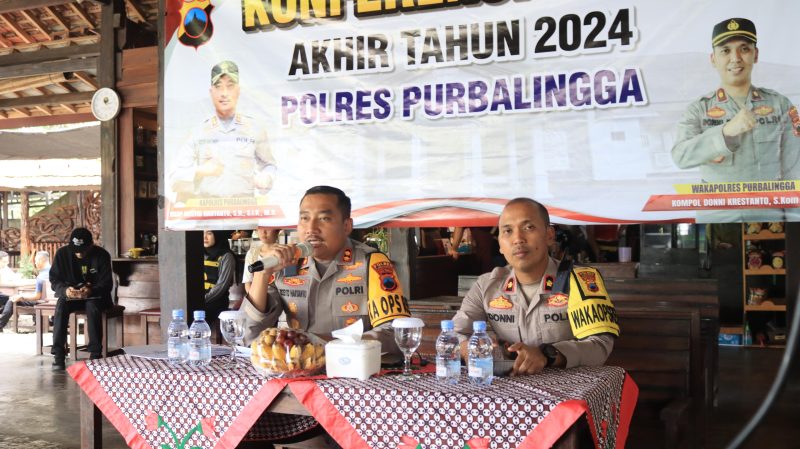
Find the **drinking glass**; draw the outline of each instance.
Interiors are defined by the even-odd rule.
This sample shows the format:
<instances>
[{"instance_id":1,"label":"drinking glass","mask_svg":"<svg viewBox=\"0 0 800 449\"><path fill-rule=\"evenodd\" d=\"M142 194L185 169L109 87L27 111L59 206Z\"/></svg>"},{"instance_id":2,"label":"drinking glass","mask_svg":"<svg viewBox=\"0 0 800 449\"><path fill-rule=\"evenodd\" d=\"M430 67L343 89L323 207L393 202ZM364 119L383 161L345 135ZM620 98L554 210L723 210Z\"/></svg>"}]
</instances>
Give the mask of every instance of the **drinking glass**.
<instances>
[{"instance_id":1,"label":"drinking glass","mask_svg":"<svg viewBox=\"0 0 800 449\"><path fill-rule=\"evenodd\" d=\"M392 321L395 341L398 346L404 354L404 365L403 372L400 378L404 380L410 380L420 377L411 373L411 357L420 345L424 326L424 322L418 318L398 318Z\"/></svg>"},{"instance_id":2,"label":"drinking glass","mask_svg":"<svg viewBox=\"0 0 800 449\"><path fill-rule=\"evenodd\" d=\"M231 345L231 352L227 367L236 368L240 366L238 358L236 355L236 345L243 345L244 327L244 323L245 319L244 314L239 311L223 311L219 316L219 322L221 334L227 343Z\"/></svg>"}]
</instances>

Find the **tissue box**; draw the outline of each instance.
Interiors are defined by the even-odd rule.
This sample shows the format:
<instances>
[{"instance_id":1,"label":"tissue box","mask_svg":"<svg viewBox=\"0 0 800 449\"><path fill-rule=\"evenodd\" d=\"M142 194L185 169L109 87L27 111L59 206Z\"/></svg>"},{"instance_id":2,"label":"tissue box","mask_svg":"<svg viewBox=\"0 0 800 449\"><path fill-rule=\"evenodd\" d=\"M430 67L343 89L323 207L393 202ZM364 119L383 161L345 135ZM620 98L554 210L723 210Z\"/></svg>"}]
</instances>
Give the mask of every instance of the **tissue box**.
<instances>
[{"instance_id":1,"label":"tissue box","mask_svg":"<svg viewBox=\"0 0 800 449\"><path fill-rule=\"evenodd\" d=\"M362 380L368 379L371 375L379 372L381 360L381 343L376 340L361 340L353 342L347 342L338 339L327 343L325 347L326 369L328 377L337 377L356 378Z\"/></svg>"}]
</instances>

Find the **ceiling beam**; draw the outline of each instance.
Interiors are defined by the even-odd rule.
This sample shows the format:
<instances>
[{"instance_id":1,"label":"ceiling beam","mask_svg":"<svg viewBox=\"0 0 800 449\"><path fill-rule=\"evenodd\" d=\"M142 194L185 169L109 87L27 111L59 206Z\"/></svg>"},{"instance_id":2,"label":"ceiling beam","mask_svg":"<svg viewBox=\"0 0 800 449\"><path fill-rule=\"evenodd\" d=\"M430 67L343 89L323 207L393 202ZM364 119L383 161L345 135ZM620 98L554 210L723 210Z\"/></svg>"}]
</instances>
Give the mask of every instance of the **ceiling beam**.
<instances>
[{"instance_id":1,"label":"ceiling beam","mask_svg":"<svg viewBox=\"0 0 800 449\"><path fill-rule=\"evenodd\" d=\"M90 44L86 45L75 45L53 49L44 49L35 51L14 53L0 57L0 67L7 67L42 62L99 56L100 44Z\"/></svg>"},{"instance_id":2,"label":"ceiling beam","mask_svg":"<svg viewBox=\"0 0 800 449\"><path fill-rule=\"evenodd\" d=\"M79 72L74 73L75 77L95 89L99 89L99 85L95 78L89 74L85 72Z\"/></svg>"},{"instance_id":3,"label":"ceiling beam","mask_svg":"<svg viewBox=\"0 0 800 449\"><path fill-rule=\"evenodd\" d=\"M22 10L23 9L30 9L65 4L71 0L0 0L0 13Z\"/></svg>"},{"instance_id":4,"label":"ceiling beam","mask_svg":"<svg viewBox=\"0 0 800 449\"><path fill-rule=\"evenodd\" d=\"M129 7L132 12L131 17L135 21L146 23L147 21L146 13L142 7L137 0L125 0L126 5Z\"/></svg>"},{"instance_id":5,"label":"ceiling beam","mask_svg":"<svg viewBox=\"0 0 800 449\"><path fill-rule=\"evenodd\" d=\"M66 104L60 104L58 105L64 109L65 109L71 113L77 113L77 109L70 105Z\"/></svg>"},{"instance_id":6,"label":"ceiling beam","mask_svg":"<svg viewBox=\"0 0 800 449\"><path fill-rule=\"evenodd\" d=\"M52 34L45 24L36 16L33 13L33 11L27 10L21 10L20 13L28 22L32 24L34 28L35 28L49 40L53 40Z\"/></svg>"},{"instance_id":7,"label":"ceiling beam","mask_svg":"<svg viewBox=\"0 0 800 449\"><path fill-rule=\"evenodd\" d=\"M45 7L45 9L50 16L69 33L70 29L70 24L62 14L55 9L51 7Z\"/></svg>"},{"instance_id":8,"label":"ceiling beam","mask_svg":"<svg viewBox=\"0 0 800 449\"><path fill-rule=\"evenodd\" d=\"M26 64L8 67L0 67L0 79L55 73L58 72L72 72L83 71L97 68L97 57L89 57L91 58L73 59Z\"/></svg>"},{"instance_id":9,"label":"ceiling beam","mask_svg":"<svg viewBox=\"0 0 800 449\"><path fill-rule=\"evenodd\" d=\"M95 29L96 25L83 8L83 7L78 4L74 3L70 3L69 6L72 11L84 22L89 25L89 29Z\"/></svg>"},{"instance_id":10,"label":"ceiling beam","mask_svg":"<svg viewBox=\"0 0 800 449\"><path fill-rule=\"evenodd\" d=\"M18 21L12 17L7 16L9 15L0 14L0 16L16 35L25 42L30 44L36 42L36 39L31 36L24 30L20 26Z\"/></svg>"},{"instance_id":11,"label":"ceiling beam","mask_svg":"<svg viewBox=\"0 0 800 449\"><path fill-rule=\"evenodd\" d=\"M0 45L1 45L6 48L12 48L14 47L14 43L9 40L5 37L0 34Z\"/></svg>"},{"instance_id":12,"label":"ceiling beam","mask_svg":"<svg viewBox=\"0 0 800 449\"><path fill-rule=\"evenodd\" d=\"M64 124L89 122L98 120L90 113L79 113L75 114L61 114L49 116L42 116L27 118L8 118L0 120L0 129L12 129L28 127Z\"/></svg>"},{"instance_id":13,"label":"ceiling beam","mask_svg":"<svg viewBox=\"0 0 800 449\"><path fill-rule=\"evenodd\" d=\"M66 104L83 103L90 102L94 92L73 92L75 93L46 95L36 96L31 96L9 99L0 99L0 109L16 109L22 107L32 107L45 105L50 106L66 103Z\"/></svg>"}]
</instances>

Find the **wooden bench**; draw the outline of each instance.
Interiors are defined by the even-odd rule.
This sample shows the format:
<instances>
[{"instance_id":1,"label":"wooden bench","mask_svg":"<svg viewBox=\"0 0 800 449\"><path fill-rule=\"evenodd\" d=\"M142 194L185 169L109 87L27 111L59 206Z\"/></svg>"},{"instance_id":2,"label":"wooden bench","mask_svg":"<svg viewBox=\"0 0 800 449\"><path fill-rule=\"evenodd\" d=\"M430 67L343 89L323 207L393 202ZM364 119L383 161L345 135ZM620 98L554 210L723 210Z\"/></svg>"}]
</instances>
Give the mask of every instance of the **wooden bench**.
<instances>
[{"instance_id":1,"label":"wooden bench","mask_svg":"<svg viewBox=\"0 0 800 449\"><path fill-rule=\"evenodd\" d=\"M703 429L704 418L702 406L704 396L703 367L703 348L700 332L700 312L691 308L662 309L622 307L617 306L617 314L622 331L606 364L624 367L639 387L639 398L631 427L629 440L635 447L637 442L654 447L676 448L697 447L696 434ZM663 446L657 443L663 435Z\"/></svg>"},{"instance_id":2,"label":"wooden bench","mask_svg":"<svg viewBox=\"0 0 800 449\"><path fill-rule=\"evenodd\" d=\"M159 324L160 322L161 313L160 308L149 308L151 309L146 309L139 312L141 327L143 331L145 339L145 344L148 345L150 344L150 340L149 325L153 323Z\"/></svg>"},{"instance_id":3,"label":"wooden bench","mask_svg":"<svg viewBox=\"0 0 800 449\"><path fill-rule=\"evenodd\" d=\"M43 355L44 341L44 334L50 332L49 318L55 315L56 302L45 302L34 306L35 315L36 337L36 347L37 355ZM109 349L108 321L113 319L118 321L116 329L116 337L120 347L124 346L124 322L123 313L125 308L123 306L115 305L110 308L102 312L102 328L103 332L102 347L102 354L104 357L108 355ZM70 315L68 327L67 343L69 350L69 354L72 360L77 360L78 352L77 338L79 325L78 321L87 319L85 313L80 311Z\"/></svg>"}]
</instances>

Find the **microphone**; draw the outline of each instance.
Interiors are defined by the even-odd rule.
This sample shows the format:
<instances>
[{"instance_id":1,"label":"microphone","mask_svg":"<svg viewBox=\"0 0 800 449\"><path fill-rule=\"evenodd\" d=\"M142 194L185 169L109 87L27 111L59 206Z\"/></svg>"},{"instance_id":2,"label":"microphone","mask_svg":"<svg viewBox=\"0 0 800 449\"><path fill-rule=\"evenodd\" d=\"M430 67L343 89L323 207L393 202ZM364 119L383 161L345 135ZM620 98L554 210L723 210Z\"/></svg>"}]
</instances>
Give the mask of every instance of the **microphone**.
<instances>
[{"instance_id":1,"label":"microphone","mask_svg":"<svg viewBox=\"0 0 800 449\"><path fill-rule=\"evenodd\" d=\"M250 273L253 273L261 271L267 268L271 268L278 265L279 259L274 256L267 256L248 266L247 268ZM312 253L313 249L312 245L306 242L302 242L295 245L295 257L300 258L307 257Z\"/></svg>"}]
</instances>

